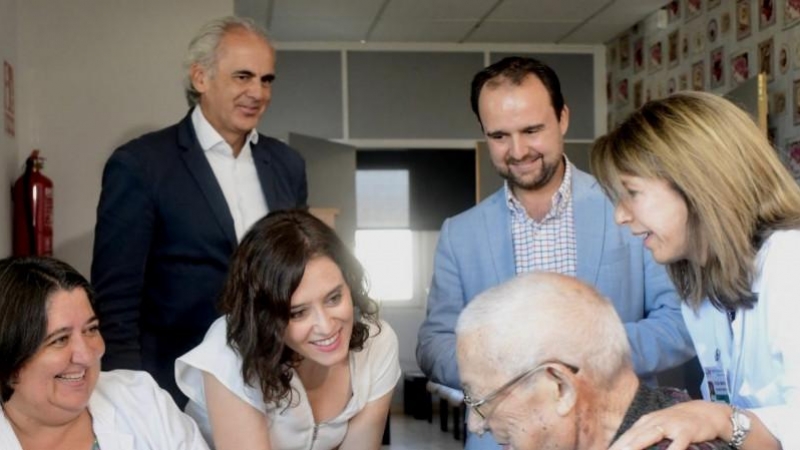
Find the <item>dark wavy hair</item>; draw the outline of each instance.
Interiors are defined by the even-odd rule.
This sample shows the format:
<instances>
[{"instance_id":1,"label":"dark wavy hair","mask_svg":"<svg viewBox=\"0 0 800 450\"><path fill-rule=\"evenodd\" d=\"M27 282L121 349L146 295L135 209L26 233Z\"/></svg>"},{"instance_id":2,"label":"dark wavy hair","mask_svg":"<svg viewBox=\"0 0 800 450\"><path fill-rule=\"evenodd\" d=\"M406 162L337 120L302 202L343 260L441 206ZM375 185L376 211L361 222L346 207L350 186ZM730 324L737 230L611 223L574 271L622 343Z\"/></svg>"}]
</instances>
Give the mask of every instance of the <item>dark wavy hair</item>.
<instances>
[{"instance_id":1,"label":"dark wavy hair","mask_svg":"<svg viewBox=\"0 0 800 450\"><path fill-rule=\"evenodd\" d=\"M549 94L556 117L559 122L565 103L561 88L559 78L553 69L542 61L529 57L509 56L485 68L476 74L471 83L471 94L470 98L472 110L483 127L479 111L479 97L485 85L496 86L505 82L509 82L513 85L518 86L529 76L534 76L540 80Z\"/></svg>"},{"instance_id":2,"label":"dark wavy hair","mask_svg":"<svg viewBox=\"0 0 800 450\"><path fill-rule=\"evenodd\" d=\"M89 283L82 275L69 265L56 259L44 257L11 257L0 260L0 403L6 402L14 392L13 381L19 371L39 349L46 335L48 301L52 294L60 290L71 291L77 288L83 289L94 308L94 295Z\"/></svg>"},{"instance_id":3,"label":"dark wavy hair","mask_svg":"<svg viewBox=\"0 0 800 450\"><path fill-rule=\"evenodd\" d=\"M284 336L290 318L291 298L300 283L308 261L319 256L327 256L337 264L350 290L354 307L354 324L349 348L354 351L360 351L369 336L369 323L374 324L380 333L376 304L367 294L368 287L362 266L333 230L305 210L273 211L254 224L234 253L220 301L220 311L227 316L227 344L241 355L242 361L242 376L248 385L261 388L265 403L277 404L285 400L291 405L292 395L290 384L293 369L298 366L302 358L285 344Z\"/></svg>"}]
</instances>

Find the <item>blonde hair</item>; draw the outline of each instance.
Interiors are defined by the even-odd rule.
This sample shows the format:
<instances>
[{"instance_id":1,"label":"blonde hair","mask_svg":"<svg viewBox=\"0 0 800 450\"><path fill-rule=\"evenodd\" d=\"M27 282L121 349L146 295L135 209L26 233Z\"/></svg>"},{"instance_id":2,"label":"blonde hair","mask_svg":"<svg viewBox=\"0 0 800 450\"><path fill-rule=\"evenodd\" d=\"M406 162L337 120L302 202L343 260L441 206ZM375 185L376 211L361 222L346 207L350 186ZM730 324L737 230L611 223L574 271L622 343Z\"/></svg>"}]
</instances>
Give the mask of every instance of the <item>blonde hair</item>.
<instances>
[{"instance_id":1,"label":"blonde hair","mask_svg":"<svg viewBox=\"0 0 800 450\"><path fill-rule=\"evenodd\" d=\"M773 230L800 227L800 188L783 165L763 133L746 113L727 100L709 93L685 92L647 103L607 135L596 140L591 155L591 167L600 184L612 200L617 202L624 191L619 178L622 174L665 180L685 199L689 213L686 232L689 247L696 254L667 266L668 272L682 297L695 309L706 296L718 308L752 307L756 300L751 291L755 256L761 244Z\"/></svg>"}]
</instances>

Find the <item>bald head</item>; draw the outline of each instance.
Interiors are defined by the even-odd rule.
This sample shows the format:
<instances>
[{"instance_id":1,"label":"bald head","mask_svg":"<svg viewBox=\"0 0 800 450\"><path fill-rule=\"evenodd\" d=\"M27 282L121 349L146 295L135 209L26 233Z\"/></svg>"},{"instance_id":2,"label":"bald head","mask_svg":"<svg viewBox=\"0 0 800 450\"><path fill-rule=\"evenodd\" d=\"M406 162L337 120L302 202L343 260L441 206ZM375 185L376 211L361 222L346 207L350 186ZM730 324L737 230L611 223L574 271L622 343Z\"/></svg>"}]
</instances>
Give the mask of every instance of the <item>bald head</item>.
<instances>
[{"instance_id":1,"label":"bald head","mask_svg":"<svg viewBox=\"0 0 800 450\"><path fill-rule=\"evenodd\" d=\"M460 315L456 329L459 367L477 363L484 367L494 367L510 376L545 361L559 361L578 367L599 384L611 383L620 371L631 368L630 349L624 328L612 304L591 287L574 278L551 273L533 273L522 275L482 293L469 303Z\"/></svg>"}]
</instances>

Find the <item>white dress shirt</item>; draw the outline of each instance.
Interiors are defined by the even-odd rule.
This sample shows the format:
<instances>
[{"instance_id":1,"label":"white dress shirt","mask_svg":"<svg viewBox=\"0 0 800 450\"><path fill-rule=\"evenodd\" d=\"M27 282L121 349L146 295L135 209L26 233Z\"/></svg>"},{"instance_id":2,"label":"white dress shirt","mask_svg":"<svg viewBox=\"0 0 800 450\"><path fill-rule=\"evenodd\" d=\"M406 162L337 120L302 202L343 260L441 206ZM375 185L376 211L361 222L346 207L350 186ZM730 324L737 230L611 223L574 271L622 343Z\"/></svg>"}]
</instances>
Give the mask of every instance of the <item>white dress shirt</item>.
<instances>
[{"instance_id":1,"label":"white dress shirt","mask_svg":"<svg viewBox=\"0 0 800 450\"><path fill-rule=\"evenodd\" d=\"M251 130L238 157L234 157L232 148L205 118L199 105L192 113L192 122L200 145L210 165L225 198L234 223L237 241L241 241L245 234L255 222L267 214L268 208L258 176L252 154L251 145L258 142L258 134L255 129Z\"/></svg>"}]
</instances>

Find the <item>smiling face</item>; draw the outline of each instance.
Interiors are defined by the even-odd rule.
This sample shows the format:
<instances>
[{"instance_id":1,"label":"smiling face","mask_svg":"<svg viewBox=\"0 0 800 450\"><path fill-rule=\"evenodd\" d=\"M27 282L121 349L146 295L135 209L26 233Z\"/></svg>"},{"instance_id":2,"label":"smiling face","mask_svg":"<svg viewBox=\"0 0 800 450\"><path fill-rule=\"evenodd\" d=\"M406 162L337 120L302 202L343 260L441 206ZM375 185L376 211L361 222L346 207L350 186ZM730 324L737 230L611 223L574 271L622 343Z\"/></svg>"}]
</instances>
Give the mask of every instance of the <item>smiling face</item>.
<instances>
[{"instance_id":1,"label":"smiling face","mask_svg":"<svg viewBox=\"0 0 800 450\"><path fill-rule=\"evenodd\" d=\"M307 264L301 281L291 298L291 306L290 319L285 332L285 344L304 359L302 364L317 364L328 367L341 363L347 359L354 322L354 309L350 291L337 264L327 256L319 256L310 260Z\"/></svg>"},{"instance_id":2,"label":"smiling face","mask_svg":"<svg viewBox=\"0 0 800 450\"><path fill-rule=\"evenodd\" d=\"M220 42L216 52L216 62L213 70L206 70L199 64L193 65L191 73L193 85L200 94L200 106L205 117L220 135L236 150L241 148L247 134L257 126L261 116L269 104L271 97L271 86L274 78L275 54L271 46L258 35L242 29L234 29L227 32Z\"/></svg>"},{"instance_id":3,"label":"smiling face","mask_svg":"<svg viewBox=\"0 0 800 450\"><path fill-rule=\"evenodd\" d=\"M644 236L644 244L652 253L653 257L658 263L667 264L689 258L687 239L688 207L682 196L664 180L622 174L619 178L625 191L621 195L615 211L615 219L618 224L628 225L632 233Z\"/></svg>"},{"instance_id":4,"label":"smiling face","mask_svg":"<svg viewBox=\"0 0 800 450\"><path fill-rule=\"evenodd\" d=\"M563 171L563 154L564 136L567 132L569 120L569 111L565 106L558 121L550 96L544 84L535 75L529 75L523 79L520 85L516 85L507 80L496 80L500 83L487 83L481 91L478 104L481 122L486 136L492 162L499 174L511 184L512 189L535 191L560 183L560 175Z\"/></svg>"},{"instance_id":5,"label":"smiling face","mask_svg":"<svg viewBox=\"0 0 800 450\"><path fill-rule=\"evenodd\" d=\"M105 350L104 342L99 332L98 320L83 289L77 288L69 291L59 290L49 296L47 310L47 334L40 348L21 368L15 378L14 391L6 405L30 417L65 417L76 416L85 410L98 378L100 370L100 360Z\"/></svg>"}]
</instances>

